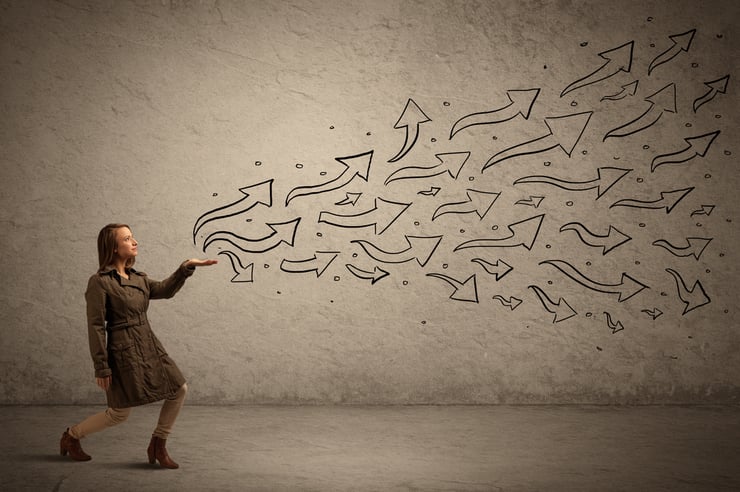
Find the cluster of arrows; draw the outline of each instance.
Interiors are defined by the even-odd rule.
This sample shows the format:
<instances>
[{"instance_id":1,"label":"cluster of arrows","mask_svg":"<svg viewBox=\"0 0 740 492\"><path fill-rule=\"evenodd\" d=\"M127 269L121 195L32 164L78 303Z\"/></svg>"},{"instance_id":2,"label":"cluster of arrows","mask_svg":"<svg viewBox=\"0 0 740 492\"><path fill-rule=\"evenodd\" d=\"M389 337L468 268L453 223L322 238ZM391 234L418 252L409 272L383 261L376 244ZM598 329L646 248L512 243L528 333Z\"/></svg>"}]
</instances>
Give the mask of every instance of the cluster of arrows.
<instances>
[{"instance_id":1,"label":"cluster of arrows","mask_svg":"<svg viewBox=\"0 0 740 492\"><path fill-rule=\"evenodd\" d=\"M331 179L315 184L293 188L283 200L273 200L273 178L241 188L241 199L204 213L195 222L192 233L194 244L201 238L203 251L218 243L221 254L229 257L234 274L231 283L254 282L254 262L246 259L281 247L293 247L303 217L294 217L283 222L267 224L271 232L265 237L249 238L220 228L204 235L216 222L226 218L258 211L258 207L288 206L295 201L311 202L311 197L334 192L343 195L333 211L319 211L315 222L339 228L371 228L377 240L356 239L349 241L376 263L368 268L345 262L344 267L353 276L374 285L390 275L394 264L416 262L422 270L435 254L446 235L404 235L405 246L398 248L385 247L381 238L403 214L411 213L414 201L400 202L375 196L371 207L357 213L340 213L341 208L355 208L362 194L353 190L369 181L373 167L374 149L353 155L334 158L342 167ZM493 168L533 154L561 151L569 158L589 126L593 111L545 117L541 136L524 142L518 142L494 154L474 170L486 175ZM465 166L471 167L471 151L436 153L436 162L428 165L399 165L382 177L384 187L396 187L431 180L457 180ZM474 126L502 124L518 118L528 119L541 91L540 87L505 91L507 101L495 109L465 115L452 123L447 140L451 144L457 135ZM527 175L514 180L513 186L543 189L554 187L571 192L594 191L599 201L634 169L618 167L599 167L592 179L575 181L566 176L548 175ZM539 213L516 221L491 237L475 237L455 245L453 253L465 250L490 252L498 248L533 248L547 214ZM559 259L549 259L538 263L544 268L551 268L588 290L615 296L617 302L626 302L647 288L647 284L623 272L619 278L603 279L590 278L570 262ZM671 83L645 97L644 111L597 138L600 143L611 138L627 138L657 125L666 113L678 114L675 83ZM603 63L590 73L574 81L561 91L560 98L575 91L595 90L617 75L631 74L634 45L632 41L598 54ZM503 192L499 190L466 189L459 201L440 203L428 220L432 223L447 214L476 214L482 222ZM678 166L705 156L721 131L717 130L683 139L683 143L655 157L650 164L651 174L664 166ZM633 239L610 224L607 231L593 230L581 222L571 221L559 227L560 233L569 234L606 255ZM386 163L402 163L418 142L425 123L432 121L413 99L409 99L393 128L405 132L404 144ZM669 215L695 187L665 190L657 196L614 199L610 206L663 211ZM318 251L310 258L282 259L279 270L289 274L312 273L319 277L331 266L341 268L340 262L335 261L342 251ZM683 315L709 303L710 299L698 279L692 285L675 269L667 268L665 273L674 279L678 296L685 305ZM425 276L446 282L452 289L451 300L479 303L476 273L464 279L437 272L429 272ZM700 258L712 239L708 237L688 237L675 243L666 239L657 240L652 244L677 257ZM647 71L647 76L690 49L696 31L691 31L668 37L667 48L652 60ZM557 324L578 314L562 297L554 301L541 286L529 285L528 289ZM696 95L691 110L695 112L727 90L728 75L705 83L709 91ZM499 283L514 268L501 259L492 262L476 255L471 261ZM615 93L602 96L599 103L606 104L636 96L640 80L635 79ZM523 303L522 299L497 295L491 298L513 311ZM547 196L535 195L514 204L538 209ZM435 197L441 188L433 186L414 192L414 196ZM625 327L605 311L608 326L614 334ZM691 215L710 215L715 205L705 205ZM654 319L662 314L658 308L642 310Z\"/></svg>"}]
</instances>

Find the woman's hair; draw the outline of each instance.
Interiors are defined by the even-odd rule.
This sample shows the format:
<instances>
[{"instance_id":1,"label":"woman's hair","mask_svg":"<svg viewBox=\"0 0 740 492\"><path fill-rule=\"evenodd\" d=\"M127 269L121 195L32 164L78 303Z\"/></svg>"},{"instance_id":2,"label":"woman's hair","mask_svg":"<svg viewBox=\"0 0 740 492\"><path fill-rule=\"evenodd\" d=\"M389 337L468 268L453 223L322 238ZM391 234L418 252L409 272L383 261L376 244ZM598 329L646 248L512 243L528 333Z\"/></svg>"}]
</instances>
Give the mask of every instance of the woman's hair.
<instances>
[{"instance_id":1,"label":"woman's hair","mask_svg":"<svg viewBox=\"0 0 740 492\"><path fill-rule=\"evenodd\" d=\"M125 227L131 229L127 224L115 223L104 226L99 233L97 241L99 262L99 272L104 270L107 266L112 265L116 254L117 245L116 234L117 229ZM135 262L135 258L130 258L126 263L126 268L132 267Z\"/></svg>"}]
</instances>

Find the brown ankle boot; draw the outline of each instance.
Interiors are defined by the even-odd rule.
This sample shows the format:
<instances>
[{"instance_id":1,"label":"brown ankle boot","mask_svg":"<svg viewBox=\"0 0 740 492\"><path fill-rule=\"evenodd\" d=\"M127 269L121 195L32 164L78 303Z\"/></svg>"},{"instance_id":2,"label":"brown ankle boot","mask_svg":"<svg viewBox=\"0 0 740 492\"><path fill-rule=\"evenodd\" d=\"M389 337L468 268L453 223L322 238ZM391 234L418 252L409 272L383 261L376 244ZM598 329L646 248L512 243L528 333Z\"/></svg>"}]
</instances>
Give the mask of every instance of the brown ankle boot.
<instances>
[{"instance_id":1,"label":"brown ankle boot","mask_svg":"<svg viewBox=\"0 0 740 492\"><path fill-rule=\"evenodd\" d=\"M60 453L63 457L69 454L72 459L78 461L88 461L92 459L90 455L86 454L81 447L80 440L74 438L68 433L69 429L67 429L62 435L60 443Z\"/></svg>"},{"instance_id":2,"label":"brown ankle boot","mask_svg":"<svg viewBox=\"0 0 740 492\"><path fill-rule=\"evenodd\" d=\"M156 459L159 463L162 468L176 469L180 466L170 458L166 449L166 440L155 436L152 436L147 452L150 464L154 464Z\"/></svg>"}]
</instances>

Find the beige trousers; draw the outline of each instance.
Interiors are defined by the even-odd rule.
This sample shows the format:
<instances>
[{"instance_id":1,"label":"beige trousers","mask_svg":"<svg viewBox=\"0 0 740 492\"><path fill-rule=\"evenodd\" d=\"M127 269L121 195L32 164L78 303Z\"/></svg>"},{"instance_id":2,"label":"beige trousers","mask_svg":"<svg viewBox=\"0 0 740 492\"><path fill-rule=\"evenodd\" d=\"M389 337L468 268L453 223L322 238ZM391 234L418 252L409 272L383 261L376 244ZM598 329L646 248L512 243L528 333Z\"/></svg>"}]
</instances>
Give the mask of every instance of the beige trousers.
<instances>
[{"instance_id":1,"label":"beige trousers","mask_svg":"<svg viewBox=\"0 0 740 492\"><path fill-rule=\"evenodd\" d=\"M122 423L128 419L132 408L107 408L105 411L92 415L69 429L69 433L73 438L81 439L88 435ZM173 399L167 399L162 406L157 425L152 435L166 440L173 428L177 417L184 402L187 391L187 384L183 384L179 389Z\"/></svg>"}]
</instances>

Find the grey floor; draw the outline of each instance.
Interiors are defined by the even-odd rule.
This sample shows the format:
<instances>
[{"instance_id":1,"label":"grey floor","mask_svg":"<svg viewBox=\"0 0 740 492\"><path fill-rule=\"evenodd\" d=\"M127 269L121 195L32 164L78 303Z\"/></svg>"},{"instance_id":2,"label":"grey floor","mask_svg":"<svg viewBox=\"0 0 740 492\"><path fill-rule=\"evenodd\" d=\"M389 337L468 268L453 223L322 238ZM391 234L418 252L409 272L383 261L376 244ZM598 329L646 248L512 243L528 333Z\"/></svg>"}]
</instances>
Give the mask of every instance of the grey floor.
<instances>
[{"instance_id":1,"label":"grey floor","mask_svg":"<svg viewBox=\"0 0 740 492\"><path fill-rule=\"evenodd\" d=\"M1 490L67 491L104 490L159 491L177 490L248 491L252 490L341 491L691 491L740 490L740 406L678 406L612 407L580 406L441 406L349 407L185 406L167 446L172 456L182 467L178 470L166 470L147 464L145 450L160 407L156 404L136 409L127 423L84 439L83 446L94 460L80 463L59 456L58 443L63 429L102 407L58 406L0 406Z\"/></svg>"}]
</instances>

